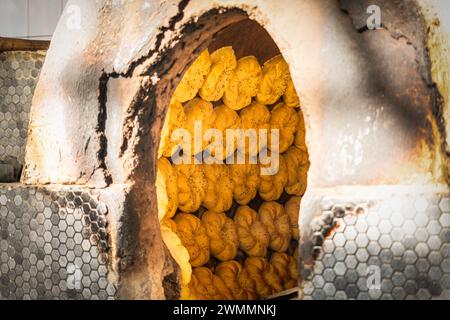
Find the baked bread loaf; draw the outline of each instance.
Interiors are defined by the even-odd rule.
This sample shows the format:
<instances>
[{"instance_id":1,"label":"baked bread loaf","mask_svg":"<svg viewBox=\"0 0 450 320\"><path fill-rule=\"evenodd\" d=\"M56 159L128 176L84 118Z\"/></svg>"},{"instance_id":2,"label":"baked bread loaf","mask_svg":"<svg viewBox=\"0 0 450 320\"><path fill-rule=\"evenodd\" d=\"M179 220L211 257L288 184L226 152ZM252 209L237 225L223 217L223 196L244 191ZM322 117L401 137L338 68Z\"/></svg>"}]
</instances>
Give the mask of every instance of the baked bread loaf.
<instances>
[{"instance_id":1,"label":"baked bread loaf","mask_svg":"<svg viewBox=\"0 0 450 320\"><path fill-rule=\"evenodd\" d=\"M258 218L257 212L247 206L240 206L236 211L234 218L235 223L237 228L237 232L239 240L239 245L240 249L250 256L257 256L261 257L266 255L270 240L270 236L263 223Z\"/></svg>"},{"instance_id":2,"label":"baked bread loaf","mask_svg":"<svg viewBox=\"0 0 450 320\"><path fill-rule=\"evenodd\" d=\"M220 134L222 138L219 142L214 139L209 139L211 143L210 143L206 149L212 156L219 160L225 159L234 153L237 147L237 141L238 135L229 135L227 140L227 129L231 133L239 131L230 131L240 129L241 125L241 120L238 114L233 110L224 105L219 106L214 108L214 121L212 125L212 128L220 131ZM220 154L219 149L223 152Z\"/></svg>"},{"instance_id":3,"label":"baked bread loaf","mask_svg":"<svg viewBox=\"0 0 450 320\"><path fill-rule=\"evenodd\" d=\"M257 298L256 290L254 281L250 278L247 271L243 268L239 262L233 260L229 261L223 262L216 266L215 275L222 279L225 284L232 294L234 300L253 300Z\"/></svg>"},{"instance_id":4,"label":"baked bread loaf","mask_svg":"<svg viewBox=\"0 0 450 320\"><path fill-rule=\"evenodd\" d=\"M245 153L247 155L256 156L267 144L267 139L261 139L259 130L267 130L265 134L263 134L263 138L266 138L269 133L270 125L270 119L271 115L266 106L255 102L240 111L241 125L243 132L243 136L238 141L238 148L241 153Z\"/></svg>"},{"instance_id":5,"label":"baked bread loaf","mask_svg":"<svg viewBox=\"0 0 450 320\"><path fill-rule=\"evenodd\" d=\"M196 211L199 209L207 191L207 181L205 177L205 173L202 165L193 164L193 159L191 164L179 164L173 166L176 172L178 193L178 206L181 211L191 213Z\"/></svg>"},{"instance_id":6,"label":"baked bread loaf","mask_svg":"<svg viewBox=\"0 0 450 320\"><path fill-rule=\"evenodd\" d=\"M302 150L307 151L306 143L305 138L306 131L305 128L304 116L302 110L300 109L297 114L298 114L298 122L297 129L295 134L294 143L298 148Z\"/></svg>"},{"instance_id":7,"label":"baked bread loaf","mask_svg":"<svg viewBox=\"0 0 450 320\"><path fill-rule=\"evenodd\" d=\"M230 290L226 286L222 279L214 275L210 269L205 267L199 267L193 269L191 282L189 286L192 298L198 300L232 300L233 296Z\"/></svg>"},{"instance_id":8,"label":"baked bread loaf","mask_svg":"<svg viewBox=\"0 0 450 320\"><path fill-rule=\"evenodd\" d=\"M298 117L297 113L294 108L289 107L283 103L278 103L273 109L271 113L271 117L270 122L271 130L278 130L278 142L272 140L272 133L268 137L268 148L272 151L277 151L281 153L285 152L294 141L294 137L297 129L298 123Z\"/></svg>"},{"instance_id":9,"label":"baked bread loaf","mask_svg":"<svg viewBox=\"0 0 450 320\"><path fill-rule=\"evenodd\" d=\"M233 197L233 182L229 167L223 164L205 164L203 165L206 181L207 179L207 189L202 203L204 207L215 212L224 212L231 208Z\"/></svg>"},{"instance_id":10,"label":"baked bread loaf","mask_svg":"<svg viewBox=\"0 0 450 320\"><path fill-rule=\"evenodd\" d=\"M231 174L233 181L233 197L236 202L241 205L246 205L256 196L258 187L260 182L260 170L258 164L251 164L247 162L244 164L233 164L229 166Z\"/></svg>"},{"instance_id":11,"label":"baked bread loaf","mask_svg":"<svg viewBox=\"0 0 450 320\"><path fill-rule=\"evenodd\" d=\"M168 196L166 190L166 184L165 184L163 176L158 172L157 171L156 182L155 182L157 197L157 209L159 222L163 219L167 212L168 202Z\"/></svg>"},{"instance_id":12,"label":"baked bread loaf","mask_svg":"<svg viewBox=\"0 0 450 320\"><path fill-rule=\"evenodd\" d=\"M264 202L260 207L258 211L259 219L264 225L266 229L269 233L270 239L270 247L273 251L280 252L285 252L289 247L290 242L291 238L291 233L289 217L282 205L276 202L272 201L273 202Z\"/></svg>"},{"instance_id":13,"label":"baked bread loaf","mask_svg":"<svg viewBox=\"0 0 450 320\"><path fill-rule=\"evenodd\" d=\"M288 180L285 189L286 193L293 195L301 196L305 193L307 185L307 175L309 167L309 161L307 152L300 149L293 145L281 156L285 159L288 175Z\"/></svg>"},{"instance_id":14,"label":"baked bread loaf","mask_svg":"<svg viewBox=\"0 0 450 320\"><path fill-rule=\"evenodd\" d=\"M290 77L289 66L280 54L264 63L262 70L263 72L262 78L260 82L259 90L256 98L259 103L266 105L270 105L276 103L277 101L286 91L288 83Z\"/></svg>"},{"instance_id":15,"label":"baked bread loaf","mask_svg":"<svg viewBox=\"0 0 450 320\"><path fill-rule=\"evenodd\" d=\"M286 163L284 158L281 154L277 157L276 152L272 158L272 153L268 151L267 155L271 160L272 162L267 161L267 158L263 157L260 157L260 161L265 163L260 164L260 183L258 187L259 194L262 199L266 201L273 201L279 199L288 181L288 173Z\"/></svg>"},{"instance_id":16,"label":"baked bread loaf","mask_svg":"<svg viewBox=\"0 0 450 320\"><path fill-rule=\"evenodd\" d=\"M238 60L236 69L232 74L226 86L223 101L228 107L234 110L239 110L249 105L258 92L260 82L262 75L262 70L255 56L247 56Z\"/></svg>"},{"instance_id":17,"label":"baked bread loaf","mask_svg":"<svg viewBox=\"0 0 450 320\"><path fill-rule=\"evenodd\" d=\"M210 260L209 238L205 228L202 224L199 218L191 214L184 213L180 213L175 216L174 220L176 223L176 232L181 241L182 245L187 249L190 259L190 264L194 267L202 266Z\"/></svg>"},{"instance_id":18,"label":"baked bread loaf","mask_svg":"<svg viewBox=\"0 0 450 320\"><path fill-rule=\"evenodd\" d=\"M183 145L183 152L189 152L189 147L191 148L190 153L191 155L195 155L202 151L206 148L209 143L206 139L203 139L204 135L207 130L211 128L215 120L215 115L213 111L213 106L211 103L198 98L189 101L185 106L185 112L186 118L184 128L190 133L191 137L190 145ZM198 130L194 130L196 125L200 127ZM200 129L201 124L201 131ZM201 135L200 137L199 132Z\"/></svg>"},{"instance_id":19,"label":"baked bread loaf","mask_svg":"<svg viewBox=\"0 0 450 320\"><path fill-rule=\"evenodd\" d=\"M186 71L180 82L175 90L174 95L175 99L182 103L186 102L194 98L197 94L200 88L202 87L206 77L210 71L212 62L210 56L209 52L206 48L199 56Z\"/></svg>"},{"instance_id":20,"label":"baked bread loaf","mask_svg":"<svg viewBox=\"0 0 450 320\"><path fill-rule=\"evenodd\" d=\"M171 255L179 266L181 275L181 299L187 299L189 296L189 285L191 278L192 270L190 262L189 264L190 257L186 247L183 246L180 239L176 233L176 223L171 219L165 219L161 220L161 232L162 238L165 244Z\"/></svg>"},{"instance_id":21,"label":"baked bread loaf","mask_svg":"<svg viewBox=\"0 0 450 320\"><path fill-rule=\"evenodd\" d=\"M287 85L286 91L283 96L284 103L289 107L298 108L300 107L300 100L299 98L293 82L291 77L290 75Z\"/></svg>"},{"instance_id":22,"label":"baked bread loaf","mask_svg":"<svg viewBox=\"0 0 450 320\"><path fill-rule=\"evenodd\" d=\"M177 178L175 170L170 163L166 158L163 157L157 160L157 177L156 181L157 197L157 201L159 221L165 217L168 218L172 218L175 214L178 207L178 195Z\"/></svg>"},{"instance_id":23,"label":"baked bread loaf","mask_svg":"<svg viewBox=\"0 0 450 320\"><path fill-rule=\"evenodd\" d=\"M299 280L298 259L298 249L295 254L293 256L289 256L289 262L288 267L289 273L291 280L287 283L285 284L287 289L289 289L298 285Z\"/></svg>"},{"instance_id":24,"label":"baked bread loaf","mask_svg":"<svg viewBox=\"0 0 450 320\"><path fill-rule=\"evenodd\" d=\"M186 118L183 105L176 100L172 99L167 112L161 132L161 136L158 151L158 158L161 158L161 156L170 157L177 151L181 143L181 139L175 139L172 135L175 130L180 129L184 126Z\"/></svg>"},{"instance_id":25,"label":"baked bread loaf","mask_svg":"<svg viewBox=\"0 0 450 320\"><path fill-rule=\"evenodd\" d=\"M299 239L299 214L301 201L301 197L297 196L292 196L285 204L285 210L289 217L290 224L293 238L298 241Z\"/></svg>"},{"instance_id":26,"label":"baked bread loaf","mask_svg":"<svg viewBox=\"0 0 450 320\"><path fill-rule=\"evenodd\" d=\"M236 226L233 221L223 213L221 212L206 211L202 216L202 223L205 229L209 239L210 249L210 253L217 259L221 261L228 261L234 259L236 256L239 245L239 243Z\"/></svg>"},{"instance_id":27,"label":"baked bread loaf","mask_svg":"<svg viewBox=\"0 0 450 320\"><path fill-rule=\"evenodd\" d=\"M296 268L296 260L292 257L289 256L285 253L278 253L276 252L271 255L270 263L275 269L277 273L281 280L284 290L290 289L296 286L298 282L298 273L296 278L291 277L297 275L291 273L291 269L292 267Z\"/></svg>"},{"instance_id":28,"label":"baked bread loaf","mask_svg":"<svg viewBox=\"0 0 450 320\"><path fill-rule=\"evenodd\" d=\"M211 60L212 62L210 71L206 77L202 87L199 91L199 94L202 99L208 101L217 101L221 99L225 91L226 85L232 74L237 67L237 63L234 51L231 47L222 47L211 54Z\"/></svg>"},{"instance_id":29,"label":"baked bread loaf","mask_svg":"<svg viewBox=\"0 0 450 320\"><path fill-rule=\"evenodd\" d=\"M265 258L257 257L249 257L245 260L244 267L249 274L249 276L255 283L256 292L260 298L264 299L274 294L283 290L283 286L281 278L278 275L275 269Z\"/></svg>"}]
</instances>

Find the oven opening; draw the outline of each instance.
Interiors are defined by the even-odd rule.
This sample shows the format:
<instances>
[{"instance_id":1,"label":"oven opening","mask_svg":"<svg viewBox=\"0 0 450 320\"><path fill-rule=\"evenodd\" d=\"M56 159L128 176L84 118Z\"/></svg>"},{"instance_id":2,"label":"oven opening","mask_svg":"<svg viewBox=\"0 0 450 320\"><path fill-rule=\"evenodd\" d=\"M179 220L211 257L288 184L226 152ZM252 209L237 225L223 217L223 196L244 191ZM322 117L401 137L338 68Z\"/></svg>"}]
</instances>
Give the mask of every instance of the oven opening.
<instances>
[{"instance_id":1,"label":"oven opening","mask_svg":"<svg viewBox=\"0 0 450 320\"><path fill-rule=\"evenodd\" d=\"M181 78L168 103L157 154L157 207L163 240L180 269L180 299L229 299L248 300L269 298L299 287L299 275L297 266L299 231L298 223L301 199L306 190L309 159L305 139L305 128L301 105L301 92L297 91L292 80L289 66L272 38L259 24L247 18L227 26L212 36L208 46L199 51L194 60L184 67Z\"/></svg>"}]
</instances>

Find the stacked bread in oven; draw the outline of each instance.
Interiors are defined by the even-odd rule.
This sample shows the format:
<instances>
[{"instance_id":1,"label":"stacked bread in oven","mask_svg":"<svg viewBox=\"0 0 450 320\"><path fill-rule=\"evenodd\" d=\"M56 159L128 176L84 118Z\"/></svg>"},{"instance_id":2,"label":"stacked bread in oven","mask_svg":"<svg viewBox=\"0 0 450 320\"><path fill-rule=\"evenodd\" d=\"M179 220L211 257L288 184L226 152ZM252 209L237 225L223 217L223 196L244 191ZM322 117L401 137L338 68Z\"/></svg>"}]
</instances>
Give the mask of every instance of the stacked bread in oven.
<instances>
[{"instance_id":1,"label":"stacked bread in oven","mask_svg":"<svg viewBox=\"0 0 450 320\"><path fill-rule=\"evenodd\" d=\"M236 59L234 51L231 47L223 47L210 54L207 50L203 51L185 72L172 97L165 119L158 152L156 187L158 203L158 211L163 239L181 269L182 299L260 299L296 286L298 281L297 262L297 248L299 236L298 220L301 198L306 190L309 162L305 139L305 128L299 100L286 62L280 54L261 65L255 56L248 56ZM267 137L256 136L254 140L227 136L227 129L246 129L267 130ZM222 145L214 145L216 138L205 135L209 128L218 130ZM187 153L192 161L188 163L174 163L173 156ZM178 128L190 133L191 141L186 141L174 133ZM197 122L201 122L202 141L194 141ZM199 153L214 159L213 163L195 161ZM277 168L271 173L269 160L276 152ZM239 153L244 162L227 162L230 157L236 160ZM269 134L275 128L276 135ZM276 137L279 143L272 143Z\"/></svg>"}]
</instances>

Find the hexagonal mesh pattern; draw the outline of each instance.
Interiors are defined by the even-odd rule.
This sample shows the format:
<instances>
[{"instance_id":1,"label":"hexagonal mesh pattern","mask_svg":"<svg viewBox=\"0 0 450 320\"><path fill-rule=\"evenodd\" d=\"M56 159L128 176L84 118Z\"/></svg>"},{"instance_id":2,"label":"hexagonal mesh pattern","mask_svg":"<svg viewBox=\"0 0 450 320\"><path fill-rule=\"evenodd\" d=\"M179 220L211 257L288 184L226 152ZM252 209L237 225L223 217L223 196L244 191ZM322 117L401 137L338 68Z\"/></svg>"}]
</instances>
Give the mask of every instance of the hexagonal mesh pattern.
<instances>
[{"instance_id":1,"label":"hexagonal mesh pattern","mask_svg":"<svg viewBox=\"0 0 450 320\"><path fill-rule=\"evenodd\" d=\"M108 258L107 209L106 205L98 201L98 197L90 191L82 190L51 190L44 188L17 186L9 187L5 185L0 188L0 298L5 299L104 299L113 298L116 290L113 284L107 282L108 266Z\"/></svg>"},{"instance_id":2,"label":"hexagonal mesh pattern","mask_svg":"<svg viewBox=\"0 0 450 320\"><path fill-rule=\"evenodd\" d=\"M419 196L396 196L370 203L368 211L347 212L343 218L336 218L322 242L313 243L316 239L304 242L302 250L316 254L316 261L313 265L303 260L300 264L301 273L305 279L303 286L304 299L450 299L450 197L440 195L421 195ZM338 206L326 208L321 217L315 218L321 220L329 218L330 213L336 214ZM304 247L313 247L317 250L308 250ZM316 238L322 234L315 231ZM321 248L317 248L318 243Z\"/></svg>"},{"instance_id":3,"label":"hexagonal mesh pattern","mask_svg":"<svg viewBox=\"0 0 450 320\"><path fill-rule=\"evenodd\" d=\"M0 160L10 157L17 159L18 163L23 163L24 153L27 135L30 108L33 94L43 63L45 56L43 52L31 52L18 51L14 52L4 52L0 53Z\"/></svg>"}]
</instances>

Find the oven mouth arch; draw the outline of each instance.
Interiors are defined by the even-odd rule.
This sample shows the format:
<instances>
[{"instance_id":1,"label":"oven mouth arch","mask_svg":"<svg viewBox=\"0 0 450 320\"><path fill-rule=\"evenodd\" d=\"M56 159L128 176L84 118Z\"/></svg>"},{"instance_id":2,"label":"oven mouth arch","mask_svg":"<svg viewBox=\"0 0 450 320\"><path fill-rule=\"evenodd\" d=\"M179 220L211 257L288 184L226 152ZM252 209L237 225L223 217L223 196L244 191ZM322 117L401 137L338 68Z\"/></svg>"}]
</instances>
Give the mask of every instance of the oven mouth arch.
<instances>
[{"instance_id":1,"label":"oven mouth arch","mask_svg":"<svg viewBox=\"0 0 450 320\"><path fill-rule=\"evenodd\" d=\"M157 217L157 211L152 203L156 203L156 176L157 152L162 128L171 97L186 68L194 61L203 50L207 49L211 52L225 46L231 46L236 52L236 59L250 55L255 55L261 65L265 62L281 53L275 41L261 24L251 18L244 10L236 8L227 9L213 9L203 14L199 18L186 23L181 29L174 45L160 53L155 63L141 75L154 79L140 88L138 96L130 110L135 110L135 116L140 115L139 122L143 133L139 140L140 146L135 146L133 153L138 156L139 161L137 165L132 171L130 177L134 181L133 194L134 203L142 203L142 199L146 196L144 190L151 190L146 213ZM173 299L178 297L180 288L176 284L180 282L179 270L167 274L164 279L163 287L167 298ZM142 223L144 212L138 220Z\"/></svg>"}]
</instances>

